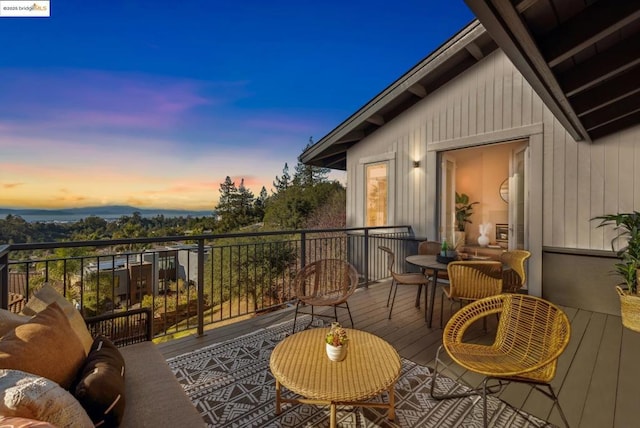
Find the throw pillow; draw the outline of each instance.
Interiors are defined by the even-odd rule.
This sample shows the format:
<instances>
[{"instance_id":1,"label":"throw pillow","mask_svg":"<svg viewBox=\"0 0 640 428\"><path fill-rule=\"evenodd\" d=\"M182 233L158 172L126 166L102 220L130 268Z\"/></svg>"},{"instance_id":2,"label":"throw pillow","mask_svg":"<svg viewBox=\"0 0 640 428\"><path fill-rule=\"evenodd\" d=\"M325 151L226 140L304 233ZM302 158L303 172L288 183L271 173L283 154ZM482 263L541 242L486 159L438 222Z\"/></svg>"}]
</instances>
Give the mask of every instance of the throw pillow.
<instances>
[{"instance_id":1,"label":"throw pillow","mask_svg":"<svg viewBox=\"0 0 640 428\"><path fill-rule=\"evenodd\" d=\"M52 303L44 310L38 313L28 322L15 328L0 339L0 367L24 371L45 377L56 382L66 389L70 386L85 359L85 353L82 344L73 331L66 316L56 303Z\"/></svg>"},{"instance_id":2,"label":"throw pillow","mask_svg":"<svg viewBox=\"0 0 640 428\"><path fill-rule=\"evenodd\" d=\"M32 419L19 417L0 417L0 428L56 428L55 426L47 422L40 421Z\"/></svg>"},{"instance_id":3,"label":"throw pillow","mask_svg":"<svg viewBox=\"0 0 640 428\"><path fill-rule=\"evenodd\" d=\"M96 426L105 427L117 427L122 419L125 407L125 382L124 377L125 369L124 360L118 349L110 340L103 336L98 336L95 340L90 352L80 373L80 378L74 393L75 397L82 405Z\"/></svg>"},{"instance_id":4,"label":"throw pillow","mask_svg":"<svg viewBox=\"0 0 640 428\"><path fill-rule=\"evenodd\" d=\"M6 417L16 417L27 418L47 422L59 428L83 427L94 427L91 421L79 402L68 392L52 381L23 371L0 369L0 415Z\"/></svg>"},{"instance_id":5,"label":"throw pillow","mask_svg":"<svg viewBox=\"0 0 640 428\"><path fill-rule=\"evenodd\" d=\"M0 337L4 336L7 333L12 330L16 327L25 323L30 320L30 317L12 313L12 312L5 309L0 309Z\"/></svg>"},{"instance_id":6,"label":"throw pillow","mask_svg":"<svg viewBox=\"0 0 640 428\"><path fill-rule=\"evenodd\" d=\"M85 350L85 355L87 355L93 342L93 339L86 326L86 324L82 316L71 302L70 302L53 287L46 282L42 287L31 296L21 312L25 315L34 315L43 310L52 303L56 302L60 307L68 318L71 325L74 331L79 338L83 345Z\"/></svg>"}]
</instances>

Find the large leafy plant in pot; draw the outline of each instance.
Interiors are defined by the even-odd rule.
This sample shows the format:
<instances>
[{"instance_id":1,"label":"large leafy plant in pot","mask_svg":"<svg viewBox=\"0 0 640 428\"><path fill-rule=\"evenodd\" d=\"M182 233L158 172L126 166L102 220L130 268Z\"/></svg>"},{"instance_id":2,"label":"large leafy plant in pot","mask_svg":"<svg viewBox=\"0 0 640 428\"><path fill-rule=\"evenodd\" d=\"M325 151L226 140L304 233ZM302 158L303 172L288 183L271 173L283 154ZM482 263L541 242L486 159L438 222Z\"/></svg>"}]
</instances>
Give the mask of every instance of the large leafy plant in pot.
<instances>
[{"instance_id":1,"label":"large leafy plant in pot","mask_svg":"<svg viewBox=\"0 0 640 428\"><path fill-rule=\"evenodd\" d=\"M628 213L610 214L596 217L591 220L600 220L598 227L610 226L618 233L611 241L612 249L620 260L615 265L615 271L624 281L616 287L620 297L622 321L624 326L640 333L640 296L638 296L638 270L640 266L640 212L635 211Z\"/></svg>"},{"instance_id":2,"label":"large leafy plant in pot","mask_svg":"<svg viewBox=\"0 0 640 428\"><path fill-rule=\"evenodd\" d=\"M467 223L473 223L469 219L473 212L473 205L480 203L478 202L470 202L469 196L463 193L461 194L455 192L455 208L456 230L455 235L454 248L457 248L465 243L465 231Z\"/></svg>"},{"instance_id":3,"label":"large leafy plant in pot","mask_svg":"<svg viewBox=\"0 0 640 428\"><path fill-rule=\"evenodd\" d=\"M472 223L469 219L473 213L473 205L480 203L478 202L470 202L469 196L463 193L459 195L456 191L455 198L455 210L456 224L458 231L465 232L467 222L468 223Z\"/></svg>"}]
</instances>

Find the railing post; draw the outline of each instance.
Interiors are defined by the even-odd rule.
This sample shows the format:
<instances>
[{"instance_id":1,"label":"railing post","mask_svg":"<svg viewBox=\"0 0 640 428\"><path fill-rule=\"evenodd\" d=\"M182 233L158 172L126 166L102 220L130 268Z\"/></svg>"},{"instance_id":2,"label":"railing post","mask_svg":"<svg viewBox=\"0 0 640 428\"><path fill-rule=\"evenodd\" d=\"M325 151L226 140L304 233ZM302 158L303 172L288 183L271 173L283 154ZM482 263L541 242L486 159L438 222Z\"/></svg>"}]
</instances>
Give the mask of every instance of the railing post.
<instances>
[{"instance_id":1,"label":"railing post","mask_svg":"<svg viewBox=\"0 0 640 428\"><path fill-rule=\"evenodd\" d=\"M2 250L0 253L0 308L4 309L8 309L9 299L9 288L8 273L9 269L8 262L8 257L9 251Z\"/></svg>"},{"instance_id":2,"label":"railing post","mask_svg":"<svg viewBox=\"0 0 640 428\"><path fill-rule=\"evenodd\" d=\"M364 265L365 287L367 287L368 289L369 281L369 229L365 228L364 233Z\"/></svg>"},{"instance_id":3,"label":"railing post","mask_svg":"<svg viewBox=\"0 0 640 428\"><path fill-rule=\"evenodd\" d=\"M198 262L197 275L198 279L197 284L197 332L198 336L204 335L204 263L205 258L204 255L204 239L198 239Z\"/></svg>"},{"instance_id":4,"label":"railing post","mask_svg":"<svg viewBox=\"0 0 640 428\"><path fill-rule=\"evenodd\" d=\"M301 264L300 269L304 268L306 265L306 233L302 231L301 236Z\"/></svg>"}]
</instances>

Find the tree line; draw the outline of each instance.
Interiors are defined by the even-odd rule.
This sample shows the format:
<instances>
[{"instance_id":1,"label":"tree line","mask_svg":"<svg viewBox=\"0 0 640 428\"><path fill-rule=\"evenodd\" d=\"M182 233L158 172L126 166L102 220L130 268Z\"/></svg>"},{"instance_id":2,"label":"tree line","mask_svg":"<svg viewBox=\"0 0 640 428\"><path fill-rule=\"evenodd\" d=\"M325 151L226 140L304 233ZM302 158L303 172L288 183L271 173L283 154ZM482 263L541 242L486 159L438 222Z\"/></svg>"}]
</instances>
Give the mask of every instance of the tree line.
<instances>
[{"instance_id":1,"label":"tree line","mask_svg":"<svg viewBox=\"0 0 640 428\"><path fill-rule=\"evenodd\" d=\"M210 216L200 217L166 217L162 215L146 218L137 212L113 221L94 216L70 223L28 222L16 215L9 215L0 222L0 244L12 243L103 240L108 239L213 234L250 230L254 231L340 228L346 225L346 191L340 182L328 180L329 169L302 164L299 160L292 175L286 162L281 174L275 177L270 195L264 186L256 197L246 186L242 178L237 185L228 175L219 187L220 197ZM231 303L247 298L255 310L285 302L293 296L288 284L295 271L300 250L292 236L263 237L231 237L217 240L205 259L205 305L213 311L223 312L236 307ZM43 272L46 268L49 282L60 287L68 281L67 297L79 301L86 315L94 315L113 309L114 277L112 272L96 272L82 276L81 258L92 257L93 252L87 248L57 248L51 252L56 260L37 263L34 272ZM170 281L165 293L171 293L175 297L145 296L143 306L159 305L162 313L193 301L195 288L191 284L193 277L186 281L176 278ZM11 255L18 260L29 260L32 256L49 257L50 251L43 250ZM141 245L124 248L112 247L108 251L126 251L146 249ZM44 276L32 274L30 286L35 287L44 280ZM26 269L27 264L17 264L13 269Z\"/></svg>"},{"instance_id":2,"label":"tree line","mask_svg":"<svg viewBox=\"0 0 640 428\"><path fill-rule=\"evenodd\" d=\"M225 233L252 228L259 230L287 230L305 228L339 228L345 225L346 192L343 184L328 179L329 169L304 164L298 160L292 176L286 162L281 175L276 175L270 195L264 185L257 196L245 186L243 178L237 185L228 175L219 187L220 196L211 216L197 217L166 217L162 214L147 219L137 212L129 216L123 216L112 222L97 216L93 216L71 223L28 222L17 215L9 215L4 219L0 219L0 244L39 242L76 241L163 236L176 236L188 234ZM311 139L305 150L312 144Z\"/></svg>"}]
</instances>

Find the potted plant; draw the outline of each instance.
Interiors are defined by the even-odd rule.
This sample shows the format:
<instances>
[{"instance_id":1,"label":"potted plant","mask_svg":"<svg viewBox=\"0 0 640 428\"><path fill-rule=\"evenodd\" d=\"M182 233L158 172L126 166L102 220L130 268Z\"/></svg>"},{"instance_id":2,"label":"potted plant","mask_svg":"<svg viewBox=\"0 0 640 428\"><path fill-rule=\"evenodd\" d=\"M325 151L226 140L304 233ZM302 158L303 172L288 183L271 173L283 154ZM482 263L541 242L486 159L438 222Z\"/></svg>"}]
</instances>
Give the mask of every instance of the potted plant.
<instances>
[{"instance_id":1,"label":"potted plant","mask_svg":"<svg viewBox=\"0 0 640 428\"><path fill-rule=\"evenodd\" d=\"M632 330L640 332L640 296L638 296L638 270L640 266L640 212L635 211L630 213L621 213L598 216L591 220L601 220L597 227L612 226L614 231L619 232L611 241L612 248L620 260L615 265L615 272L624 280L616 288L620 297L622 322L624 326Z\"/></svg>"},{"instance_id":2,"label":"potted plant","mask_svg":"<svg viewBox=\"0 0 640 428\"><path fill-rule=\"evenodd\" d=\"M346 331L338 322L333 322L329 331L326 336L326 344L325 345L327 354L330 360L335 361L341 361L346 357L347 351L348 339Z\"/></svg>"},{"instance_id":3,"label":"potted plant","mask_svg":"<svg viewBox=\"0 0 640 428\"><path fill-rule=\"evenodd\" d=\"M473 223L469 219L473 212L473 205L480 203L478 202L470 202L469 196L465 193L460 194L456 192L455 197L455 215L457 232L455 234L455 238L454 247L456 248L465 244L465 232L467 223Z\"/></svg>"}]
</instances>

